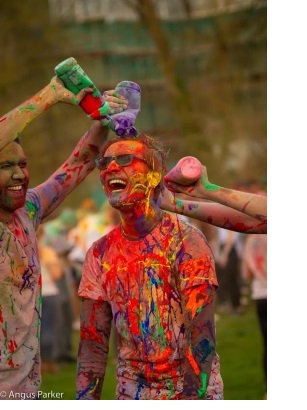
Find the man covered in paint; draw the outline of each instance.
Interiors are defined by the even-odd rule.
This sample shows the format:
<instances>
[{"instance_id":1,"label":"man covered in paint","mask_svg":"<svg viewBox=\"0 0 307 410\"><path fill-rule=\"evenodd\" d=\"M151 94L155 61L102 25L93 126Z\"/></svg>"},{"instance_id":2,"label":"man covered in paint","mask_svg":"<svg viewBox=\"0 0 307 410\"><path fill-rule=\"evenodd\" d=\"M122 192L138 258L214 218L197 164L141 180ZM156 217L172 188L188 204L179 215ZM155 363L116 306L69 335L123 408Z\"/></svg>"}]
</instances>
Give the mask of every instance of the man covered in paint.
<instances>
[{"instance_id":1,"label":"man covered in paint","mask_svg":"<svg viewBox=\"0 0 307 410\"><path fill-rule=\"evenodd\" d=\"M51 82L35 95L0 119L0 291L0 383L1 399L17 399L22 392L24 399L36 399L41 382L40 337L41 317L41 277L36 236L37 227L95 167L95 159L107 137L108 131L97 120L80 140L73 152L61 167L39 186L28 190L29 178L27 159L17 138L22 130L35 118L57 102L63 102L77 105L91 89L86 89L76 96L68 91L59 79L54 77ZM114 90L104 97L109 102L111 113L120 112L128 106L126 100L113 97Z\"/></svg>"},{"instance_id":2,"label":"man covered in paint","mask_svg":"<svg viewBox=\"0 0 307 410\"><path fill-rule=\"evenodd\" d=\"M80 338L77 374L77 399L100 399L106 367L112 319L118 333L117 399L180 400L187 399L191 400L221 398L222 386L215 346L214 302L217 285L213 255L202 233L176 216L161 210L157 203L163 184L163 174L165 170L165 154L157 141L144 134L140 134L134 139L129 136L109 141L103 149L101 157L95 161L100 171L100 179L110 204L120 212L120 222L117 227L94 243L87 253L79 290L82 301Z\"/></svg>"}]
</instances>

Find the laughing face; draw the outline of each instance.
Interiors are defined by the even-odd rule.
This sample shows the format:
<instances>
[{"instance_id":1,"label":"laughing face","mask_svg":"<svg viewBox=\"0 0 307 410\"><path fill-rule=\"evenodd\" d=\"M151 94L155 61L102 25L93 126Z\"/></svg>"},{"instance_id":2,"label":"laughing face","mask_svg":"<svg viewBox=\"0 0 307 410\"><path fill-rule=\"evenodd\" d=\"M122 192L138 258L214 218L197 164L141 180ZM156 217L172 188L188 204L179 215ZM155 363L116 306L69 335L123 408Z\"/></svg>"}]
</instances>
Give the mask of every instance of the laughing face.
<instances>
[{"instance_id":1,"label":"laughing face","mask_svg":"<svg viewBox=\"0 0 307 410\"><path fill-rule=\"evenodd\" d=\"M22 148L18 143L12 142L0 151L0 212L3 214L10 215L17 209L21 208L25 203L27 190L29 183L29 174L27 166L27 161Z\"/></svg>"},{"instance_id":2,"label":"laughing face","mask_svg":"<svg viewBox=\"0 0 307 410\"><path fill-rule=\"evenodd\" d=\"M152 173L151 169L145 159L146 147L141 141L122 140L114 143L108 147L104 154L104 157L109 157L106 167L100 171L100 178L110 203L113 207L119 209L134 206L135 204L145 200L149 195L150 177Z\"/></svg>"}]
</instances>

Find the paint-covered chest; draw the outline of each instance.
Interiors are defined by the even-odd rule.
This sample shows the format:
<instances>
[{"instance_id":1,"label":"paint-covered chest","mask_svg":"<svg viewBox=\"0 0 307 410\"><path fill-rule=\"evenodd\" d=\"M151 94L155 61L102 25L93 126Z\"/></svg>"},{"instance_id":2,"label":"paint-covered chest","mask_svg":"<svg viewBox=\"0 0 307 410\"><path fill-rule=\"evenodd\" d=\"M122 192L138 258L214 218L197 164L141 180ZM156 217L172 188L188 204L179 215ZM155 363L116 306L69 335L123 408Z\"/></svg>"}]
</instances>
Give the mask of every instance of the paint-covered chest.
<instances>
[{"instance_id":1,"label":"paint-covered chest","mask_svg":"<svg viewBox=\"0 0 307 410\"><path fill-rule=\"evenodd\" d=\"M21 291L26 288L31 288L33 283L37 281L39 274L39 264L35 230L32 223L23 224L17 217L13 224L7 226L0 223L0 280L2 283L10 283L13 287L18 287Z\"/></svg>"},{"instance_id":2,"label":"paint-covered chest","mask_svg":"<svg viewBox=\"0 0 307 410\"><path fill-rule=\"evenodd\" d=\"M174 298L178 300L178 292L176 282L176 274L173 262L166 252L157 245L141 242L130 242L128 246L124 241L117 241L105 251L103 259L101 261L101 284L110 302L114 302L117 304L125 303L146 304L158 301L160 305L169 304L170 299Z\"/></svg>"}]
</instances>

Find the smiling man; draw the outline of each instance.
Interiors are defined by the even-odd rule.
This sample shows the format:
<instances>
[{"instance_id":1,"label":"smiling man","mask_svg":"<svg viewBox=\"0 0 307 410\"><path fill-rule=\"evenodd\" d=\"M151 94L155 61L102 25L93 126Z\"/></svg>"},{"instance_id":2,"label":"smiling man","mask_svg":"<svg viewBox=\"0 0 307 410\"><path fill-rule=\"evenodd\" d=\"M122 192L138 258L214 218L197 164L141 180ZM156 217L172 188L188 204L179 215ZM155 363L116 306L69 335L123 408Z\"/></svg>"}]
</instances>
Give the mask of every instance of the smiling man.
<instances>
[{"instance_id":1,"label":"smiling man","mask_svg":"<svg viewBox=\"0 0 307 410\"><path fill-rule=\"evenodd\" d=\"M108 142L96 162L99 169L101 182L111 205L120 212L120 222L117 227L94 243L87 253L79 291L82 301L80 340L78 358L77 399L100 399L106 367L112 319L118 334L118 357L116 398L122 400L176 400L187 399L191 400L221 398L223 389L215 347L214 301L217 284L213 256L203 234L177 217L161 210L157 202L163 185L162 180L165 169L165 153L157 141L142 133L133 139L129 136Z\"/></svg>"},{"instance_id":2,"label":"smiling man","mask_svg":"<svg viewBox=\"0 0 307 410\"><path fill-rule=\"evenodd\" d=\"M1 399L33 399L38 397L41 379L40 337L41 315L41 276L36 235L36 230L41 222L57 208L71 191L95 168L95 159L109 131L96 120L85 135L80 140L75 149L63 165L39 186L28 190L29 176L26 157L18 139L20 132L36 117L56 103L63 102L77 105L91 89L84 90L76 96L68 91L58 78L54 77L49 84L31 98L14 109L0 119L0 383ZM105 97L113 113L123 111L127 106L127 101L112 96L115 91L111 90L110 95Z\"/></svg>"}]
</instances>

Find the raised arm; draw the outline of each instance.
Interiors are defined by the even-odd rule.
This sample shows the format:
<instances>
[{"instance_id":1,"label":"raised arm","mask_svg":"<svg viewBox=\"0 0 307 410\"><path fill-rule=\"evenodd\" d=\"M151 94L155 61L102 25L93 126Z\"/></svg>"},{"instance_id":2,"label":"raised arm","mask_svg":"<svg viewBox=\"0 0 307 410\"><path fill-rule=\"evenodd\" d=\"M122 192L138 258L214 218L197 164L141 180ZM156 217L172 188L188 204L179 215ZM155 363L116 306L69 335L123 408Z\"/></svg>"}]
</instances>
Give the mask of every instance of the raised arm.
<instances>
[{"instance_id":1,"label":"raised arm","mask_svg":"<svg viewBox=\"0 0 307 410\"><path fill-rule=\"evenodd\" d=\"M267 197L246 192L238 191L226 188L210 183L208 179L206 167L203 166L202 176L197 180L195 184L188 186L184 186L171 182L165 182L166 186L170 188L173 191L185 194L192 197L209 200L227 206L258 220L266 224L267 220Z\"/></svg>"},{"instance_id":2,"label":"raised arm","mask_svg":"<svg viewBox=\"0 0 307 410\"><path fill-rule=\"evenodd\" d=\"M42 196L43 209L42 211L43 219L51 213L66 197L95 167L95 158L99 156L100 150L108 135L109 130L107 126L103 126L101 121L94 121L90 128L79 141L76 147L66 161L47 180L36 188ZM127 108L127 101L120 96L115 96L115 90L110 90L105 92L104 97L109 106L110 114L122 111ZM54 81L59 84L58 90L65 95L65 88L57 82L61 80L55 79Z\"/></svg>"},{"instance_id":3,"label":"raised arm","mask_svg":"<svg viewBox=\"0 0 307 410\"><path fill-rule=\"evenodd\" d=\"M66 89L58 77L53 77L48 85L47 85L41 90L33 96L0 118L0 150L16 139L27 125L28 125L37 117L42 113L58 102L62 102L71 104L78 105L85 95L91 91L91 89L84 89L77 95L75 95Z\"/></svg>"},{"instance_id":4,"label":"raised arm","mask_svg":"<svg viewBox=\"0 0 307 410\"><path fill-rule=\"evenodd\" d=\"M165 188L161 194L161 208L168 211L184 215L210 224L219 227L226 229L243 233L267 233L267 223L261 221L235 209L218 203L211 202L197 201L197 199L187 196L182 199L177 197L176 194L172 193Z\"/></svg>"},{"instance_id":5,"label":"raised arm","mask_svg":"<svg viewBox=\"0 0 307 410\"><path fill-rule=\"evenodd\" d=\"M94 122L88 131L82 137L69 157L48 179L36 188L39 192L42 198L43 208L42 213L44 219L62 202L71 191L81 183L84 179L95 167L95 158L99 156L100 148L107 138L108 134L108 128L103 126L99 121L94 121Z\"/></svg>"}]
</instances>

